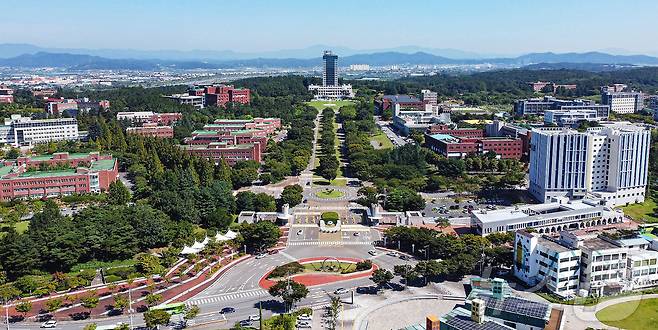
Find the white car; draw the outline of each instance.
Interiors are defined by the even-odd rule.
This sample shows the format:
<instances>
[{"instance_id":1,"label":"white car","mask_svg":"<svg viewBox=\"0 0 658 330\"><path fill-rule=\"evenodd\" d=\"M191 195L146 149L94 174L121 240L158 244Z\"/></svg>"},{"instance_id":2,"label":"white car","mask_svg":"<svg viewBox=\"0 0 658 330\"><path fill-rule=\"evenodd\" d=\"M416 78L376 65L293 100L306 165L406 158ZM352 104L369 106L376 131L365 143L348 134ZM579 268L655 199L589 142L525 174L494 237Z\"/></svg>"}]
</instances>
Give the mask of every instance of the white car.
<instances>
[{"instance_id":1,"label":"white car","mask_svg":"<svg viewBox=\"0 0 658 330\"><path fill-rule=\"evenodd\" d=\"M368 253L369 254L373 256L377 255L377 251L375 250L372 250L368 251Z\"/></svg>"},{"instance_id":2,"label":"white car","mask_svg":"<svg viewBox=\"0 0 658 330\"><path fill-rule=\"evenodd\" d=\"M387 255L393 257L399 257L399 253L395 252L388 252Z\"/></svg>"},{"instance_id":3,"label":"white car","mask_svg":"<svg viewBox=\"0 0 658 330\"><path fill-rule=\"evenodd\" d=\"M310 322L297 321L296 326L298 328L308 328L308 329L312 328L312 326Z\"/></svg>"},{"instance_id":4,"label":"white car","mask_svg":"<svg viewBox=\"0 0 658 330\"><path fill-rule=\"evenodd\" d=\"M258 321L260 320L260 316L258 315L250 315L248 319L250 321Z\"/></svg>"},{"instance_id":5,"label":"white car","mask_svg":"<svg viewBox=\"0 0 658 330\"><path fill-rule=\"evenodd\" d=\"M312 319L312 317L310 315L306 314L302 314L297 317L298 321L311 321Z\"/></svg>"},{"instance_id":6,"label":"white car","mask_svg":"<svg viewBox=\"0 0 658 330\"><path fill-rule=\"evenodd\" d=\"M56 328L57 324L57 321L53 320L48 320L50 321L43 322L40 327L43 328Z\"/></svg>"},{"instance_id":7,"label":"white car","mask_svg":"<svg viewBox=\"0 0 658 330\"><path fill-rule=\"evenodd\" d=\"M339 295L345 294L349 292L347 289L341 288L339 288L334 291L334 294Z\"/></svg>"},{"instance_id":8,"label":"white car","mask_svg":"<svg viewBox=\"0 0 658 330\"><path fill-rule=\"evenodd\" d=\"M261 254L256 255L255 259L261 259L265 257L267 255L263 253L259 253Z\"/></svg>"}]
</instances>

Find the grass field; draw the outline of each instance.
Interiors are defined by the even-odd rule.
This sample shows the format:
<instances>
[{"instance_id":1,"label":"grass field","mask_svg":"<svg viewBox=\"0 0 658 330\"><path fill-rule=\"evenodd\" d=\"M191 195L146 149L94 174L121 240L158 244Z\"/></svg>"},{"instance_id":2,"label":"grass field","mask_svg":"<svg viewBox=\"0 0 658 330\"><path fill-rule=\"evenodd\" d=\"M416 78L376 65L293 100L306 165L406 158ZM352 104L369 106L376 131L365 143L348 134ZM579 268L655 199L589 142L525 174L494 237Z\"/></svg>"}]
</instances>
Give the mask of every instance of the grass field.
<instances>
[{"instance_id":1,"label":"grass field","mask_svg":"<svg viewBox=\"0 0 658 330\"><path fill-rule=\"evenodd\" d=\"M345 105L355 104L351 101L342 100L328 101L319 100L315 100L313 101L307 102L307 104L314 107L319 110L323 110L323 109L328 107L330 108L337 109Z\"/></svg>"},{"instance_id":2,"label":"grass field","mask_svg":"<svg viewBox=\"0 0 658 330\"><path fill-rule=\"evenodd\" d=\"M347 273L354 272L356 269L356 264L352 263L331 261L324 262L325 269L322 268L323 262L316 262L304 264L304 268L309 272L327 272L342 273L340 272Z\"/></svg>"},{"instance_id":3,"label":"grass field","mask_svg":"<svg viewBox=\"0 0 658 330\"><path fill-rule=\"evenodd\" d=\"M329 181L325 179L318 176L314 176L314 184L321 185L341 186L342 187L347 185L347 179L343 178L337 178L333 180Z\"/></svg>"},{"instance_id":4,"label":"grass field","mask_svg":"<svg viewBox=\"0 0 658 330\"><path fill-rule=\"evenodd\" d=\"M595 314L598 320L605 324L616 328L631 329L658 329L658 299L644 299L646 300L635 301L617 304L607 307Z\"/></svg>"},{"instance_id":5,"label":"grass field","mask_svg":"<svg viewBox=\"0 0 658 330\"><path fill-rule=\"evenodd\" d=\"M656 202L651 197L647 197L644 203L638 204L633 204L622 208L624 212L624 214L636 220L650 223L654 223L658 222L658 218L653 215L653 211L657 206Z\"/></svg>"},{"instance_id":6,"label":"grass field","mask_svg":"<svg viewBox=\"0 0 658 330\"><path fill-rule=\"evenodd\" d=\"M334 198L338 198L343 196L344 194L340 191L332 189L325 189L327 190L323 190L316 193L316 196L320 198L327 198L329 199Z\"/></svg>"},{"instance_id":7,"label":"grass field","mask_svg":"<svg viewBox=\"0 0 658 330\"><path fill-rule=\"evenodd\" d=\"M370 140L380 144L380 149L391 149L395 146L393 144L386 135L382 132L381 132L376 135L370 137Z\"/></svg>"}]
</instances>

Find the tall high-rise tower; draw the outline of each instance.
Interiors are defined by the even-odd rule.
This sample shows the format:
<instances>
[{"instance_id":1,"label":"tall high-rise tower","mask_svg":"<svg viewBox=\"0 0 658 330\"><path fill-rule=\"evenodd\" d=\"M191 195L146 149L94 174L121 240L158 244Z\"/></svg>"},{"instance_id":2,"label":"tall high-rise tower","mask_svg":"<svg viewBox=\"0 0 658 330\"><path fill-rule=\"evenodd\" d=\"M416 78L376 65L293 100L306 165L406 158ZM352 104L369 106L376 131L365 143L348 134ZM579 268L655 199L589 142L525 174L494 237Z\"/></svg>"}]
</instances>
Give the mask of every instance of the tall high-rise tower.
<instances>
[{"instance_id":1,"label":"tall high-rise tower","mask_svg":"<svg viewBox=\"0 0 658 330\"><path fill-rule=\"evenodd\" d=\"M324 51L323 58L324 65L323 80L323 86L338 86L338 56L334 54L330 51Z\"/></svg>"}]
</instances>

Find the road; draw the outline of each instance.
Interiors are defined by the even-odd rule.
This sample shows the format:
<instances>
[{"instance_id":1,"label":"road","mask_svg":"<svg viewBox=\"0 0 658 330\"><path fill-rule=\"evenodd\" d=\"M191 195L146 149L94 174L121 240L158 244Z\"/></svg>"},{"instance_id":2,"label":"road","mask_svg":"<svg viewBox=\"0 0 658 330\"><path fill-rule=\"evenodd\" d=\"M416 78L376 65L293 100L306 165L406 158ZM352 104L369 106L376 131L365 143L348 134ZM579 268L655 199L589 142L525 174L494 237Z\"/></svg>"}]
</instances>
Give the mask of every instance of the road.
<instances>
[{"instance_id":1,"label":"road","mask_svg":"<svg viewBox=\"0 0 658 330\"><path fill-rule=\"evenodd\" d=\"M381 128L385 135L390 139L394 146L402 146L408 143L409 143L407 139L399 135L393 131L391 127L389 122L381 121L376 121L377 125Z\"/></svg>"}]
</instances>

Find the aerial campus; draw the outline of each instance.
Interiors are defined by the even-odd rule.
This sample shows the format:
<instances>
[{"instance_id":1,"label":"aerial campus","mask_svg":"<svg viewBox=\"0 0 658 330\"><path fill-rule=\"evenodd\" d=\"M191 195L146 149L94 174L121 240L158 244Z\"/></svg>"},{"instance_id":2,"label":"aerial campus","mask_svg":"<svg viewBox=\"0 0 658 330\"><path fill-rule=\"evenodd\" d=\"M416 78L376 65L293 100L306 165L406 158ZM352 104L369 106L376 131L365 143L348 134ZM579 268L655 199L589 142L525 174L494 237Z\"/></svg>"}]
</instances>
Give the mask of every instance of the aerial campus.
<instances>
[{"instance_id":1,"label":"aerial campus","mask_svg":"<svg viewBox=\"0 0 658 330\"><path fill-rule=\"evenodd\" d=\"M373 329L446 330L658 329L658 131L658 58L652 56L586 52L508 54L501 51L481 54L427 46L412 52L397 44L360 51L339 46L244 53L215 51L152 51L112 44L115 48L42 47L13 41L33 38L0 21L0 30L16 33L11 39L0 36L0 193L0 324L8 329ZM171 22L192 42L199 31ZM605 37L598 49L622 47ZM330 32L309 27L321 37L333 40ZM174 12L173 8L151 3L148 8ZM413 27L404 27L405 33L424 34ZM38 6L28 1L11 10ZM559 45L558 36L542 41ZM250 17L243 11L234 11L236 17ZM658 38L647 31L643 40ZM303 35L294 28L289 37Z\"/></svg>"}]
</instances>

